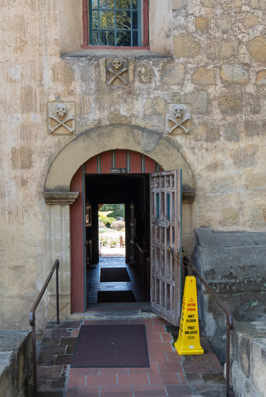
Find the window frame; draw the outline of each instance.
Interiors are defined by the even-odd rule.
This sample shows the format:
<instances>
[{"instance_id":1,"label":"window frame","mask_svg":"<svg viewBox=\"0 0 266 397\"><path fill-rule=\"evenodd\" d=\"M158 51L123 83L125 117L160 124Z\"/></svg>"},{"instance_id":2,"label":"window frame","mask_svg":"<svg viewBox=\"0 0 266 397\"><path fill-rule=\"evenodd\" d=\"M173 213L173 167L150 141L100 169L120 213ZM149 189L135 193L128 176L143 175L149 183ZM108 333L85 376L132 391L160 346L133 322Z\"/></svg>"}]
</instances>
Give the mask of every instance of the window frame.
<instances>
[{"instance_id":1,"label":"window frame","mask_svg":"<svg viewBox=\"0 0 266 397\"><path fill-rule=\"evenodd\" d=\"M89 0L82 0L82 11L83 33L83 43L81 48L86 49L98 49L129 50L150 50L149 43L149 0L142 0L143 4L142 3L141 16L141 24L142 42L142 46L111 46L97 45L93 45L89 43Z\"/></svg>"}]
</instances>

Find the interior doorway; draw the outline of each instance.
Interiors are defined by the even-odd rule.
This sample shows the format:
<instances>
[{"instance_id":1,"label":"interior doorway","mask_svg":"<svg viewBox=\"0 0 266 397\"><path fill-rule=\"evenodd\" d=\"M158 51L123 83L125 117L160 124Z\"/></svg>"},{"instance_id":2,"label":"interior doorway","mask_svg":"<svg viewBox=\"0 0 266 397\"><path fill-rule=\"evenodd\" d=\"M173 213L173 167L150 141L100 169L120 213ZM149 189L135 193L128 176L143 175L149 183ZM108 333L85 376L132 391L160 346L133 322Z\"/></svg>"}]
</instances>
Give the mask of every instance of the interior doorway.
<instances>
[{"instance_id":1,"label":"interior doorway","mask_svg":"<svg viewBox=\"0 0 266 397\"><path fill-rule=\"evenodd\" d=\"M113 203L109 204L99 204L98 209L99 240L99 254L101 258L114 258L116 257L121 258L125 257L125 232L126 228L125 219L125 203Z\"/></svg>"},{"instance_id":2,"label":"interior doorway","mask_svg":"<svg viewBox=\"0 0 266 397\"><path fill-rule=\"evenodd\" d=\"M149 174L160 170L160 166L154 161L148 157L139 153L125 150L117 150L102 153L88 160L75 174L71 183L71 190L79 192L79 197L71 207L71 308L72 312L87 310L90 304L91 295L95 295L92 300L96 301L95 288L92 293L92 286L95 286L96 280L93 275L99 268L97 281L100 285L100 252L98 211L101 204L123 204L125 209L125 254L122 267L127 267L128 272L132 274L132 282L139 290L136 300L149 300L150 293L149 288L149 247L150 243L149 184ZM123 286L130 288L129 284ZM140 285L143 292L140 292Z\"/></svg>"},{"instance_id":3,"label":"interior doorway","mask_svg":"<svg viewBox=\"0 0 266 397\"><path fill-rule=\"evenodd\" d=\"M138 272L138 281L135 285L144 284L146 294L150 299L150 306L153 311L171 323L177 326L180 313L182 281L182 170L161 171L154 161L139 153L124 151L113 151L104 153L87 161L76 173L71 182L71 190L79 193L77 200L71 205L71 306L72 312L89 310L91 289L98 283L96 304L100 303L99 294L100 290L107 286L104 291L108 293L108 283L104 286L99 278L100 272L95 280L89 275L90 271L96 268L100 269L98 208L103 203L125 203L126 245L125 267L131 267ZM114 281L113 286L118 286L120 281ZM126 284L121 292L128 290ZM144 261L144 254L147 248L148 251ZM142 261L138 256L142 254ZM118 303L123 301L120 297Z\"/></svg>"},{"instance_id":4,"label":"interior doorway","mask_svg":"<svg viewBox=\"0 0 266 397\"><path fill-rule=\"evenodd\" d=\"M91 257L87 261L86 277L87 281L86 287L87 309L94 307L98 303L102 304L142 302L149 302L149 276L148 267L150 226L149 205L149 174L105 174L101 175L85 174L85 194L86 208L90 208L92 222L89 228L91 232L86 231L87 240L85 246L91 246ZM115 204L125 209L123 215L114 213ZM141 258L144 246L148 248L145 259ZM120 232L115 230L115 226L121 226ZM103 274L108 273L107 279ZM104 208L108 211L100 211Z\"/></svg>"}]
</instances>

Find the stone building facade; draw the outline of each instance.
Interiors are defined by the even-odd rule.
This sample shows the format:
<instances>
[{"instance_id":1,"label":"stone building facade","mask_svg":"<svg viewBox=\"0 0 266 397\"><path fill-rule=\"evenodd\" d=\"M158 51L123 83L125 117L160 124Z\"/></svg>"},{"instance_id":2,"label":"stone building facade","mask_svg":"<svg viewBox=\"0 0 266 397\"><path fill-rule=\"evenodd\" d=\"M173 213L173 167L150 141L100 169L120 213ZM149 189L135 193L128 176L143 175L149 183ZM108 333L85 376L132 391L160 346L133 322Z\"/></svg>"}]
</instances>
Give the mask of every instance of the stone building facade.
<instances>
[{"instance_id":1,"label":"stone building facade","mask_svg":"<svg viewBox=\"0 0 266 397\"><path fill-rule=\"evenodd\" d=\"M134 151L153 160L164 170L181 168L183 172L183 249L186 254L191 255L196 243L194 230L200 228L221 233L257 233L262 246L266 230L266 15L266 1L260 0L149 0L149 47L129 49L84 46L84 0L0 0L1 35L0 52L0 105L1 121L0 144L1 199L0 258L1 268L0 291L0 329L28 327L28 315L31 304L39 291L54 260L58 258L61 263L60 290L61 316L68 317L71 312L71 249L70 216L71 207L77 198L77 192L71 190L71 180L80 167L88 160L104 152L118 150ZM54 285L39 310L44 321L54 315ZM241 260L238 267L232 263L228 272L242 279ZM264 266L258 270L260 277L258 291L265 285ZM222 262L216 263L215 280L226 278L218 272ZM264 251L250 259L260 266ZM201 271L205 272L202 257L197 261ZM212 281L210 271L207 278Z\"/></svg>"}]
</instances>

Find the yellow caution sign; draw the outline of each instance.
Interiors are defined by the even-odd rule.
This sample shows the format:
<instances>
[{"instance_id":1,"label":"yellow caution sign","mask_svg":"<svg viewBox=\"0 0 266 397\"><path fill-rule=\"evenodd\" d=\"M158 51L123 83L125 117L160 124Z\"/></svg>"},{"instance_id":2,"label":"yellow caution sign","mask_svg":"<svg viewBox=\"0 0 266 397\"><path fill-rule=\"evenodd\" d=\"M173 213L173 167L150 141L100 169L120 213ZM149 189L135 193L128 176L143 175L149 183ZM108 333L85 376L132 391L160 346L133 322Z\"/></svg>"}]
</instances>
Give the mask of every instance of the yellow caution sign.
<instances>
[{"instance_id":1,"label":"yellow caution sign","mask_svg":"<svg viewBox=\"0 0 266 397\"><path fill-rule=\"evenodd\" d=\"M174 345L179 355L197 355L205 353L200 344L199 326L198 317L197 291L196 282L196 278L193 276L187 276L185 280L185 285L182 306L182 311L180 323L178 340L176 341Z\"/></svg>"}]
</instances>

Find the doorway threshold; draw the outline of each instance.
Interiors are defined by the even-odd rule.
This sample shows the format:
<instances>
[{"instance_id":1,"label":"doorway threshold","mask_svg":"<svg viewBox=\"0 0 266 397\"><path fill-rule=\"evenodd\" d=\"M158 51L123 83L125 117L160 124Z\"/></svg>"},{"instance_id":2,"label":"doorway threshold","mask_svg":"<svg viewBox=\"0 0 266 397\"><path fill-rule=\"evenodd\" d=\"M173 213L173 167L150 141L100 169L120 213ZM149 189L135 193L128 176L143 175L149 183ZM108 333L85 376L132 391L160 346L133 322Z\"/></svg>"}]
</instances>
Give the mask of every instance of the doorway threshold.
<instances>
[{"instance_id":1,"label":"doorway threshold","mask_svg":"<svg viewBox=\"0 0 266 397\"><path fill-rule=\"evenodd\" d=\"M150 310L150 302L107 302L105 303L99 303L91 304L87 307L87 311L96 310L107 310L132 309L137 309Z\"/></svg>"},{"instance_id":2,"label":"doorway threshold","mask_svg":"<svg viewBox=\"0 0 266 397\"><path fill-rule=\"evenodd\" d=\"M71 313L71 320L79 320L83 319L88 320L121 320L140 319L155 318L159 317L150 310L150 302L133 302L128 303L122 302L124 303L99 303L90 305L86 312L82 313Z\"/></svg>"}]
</instances>

